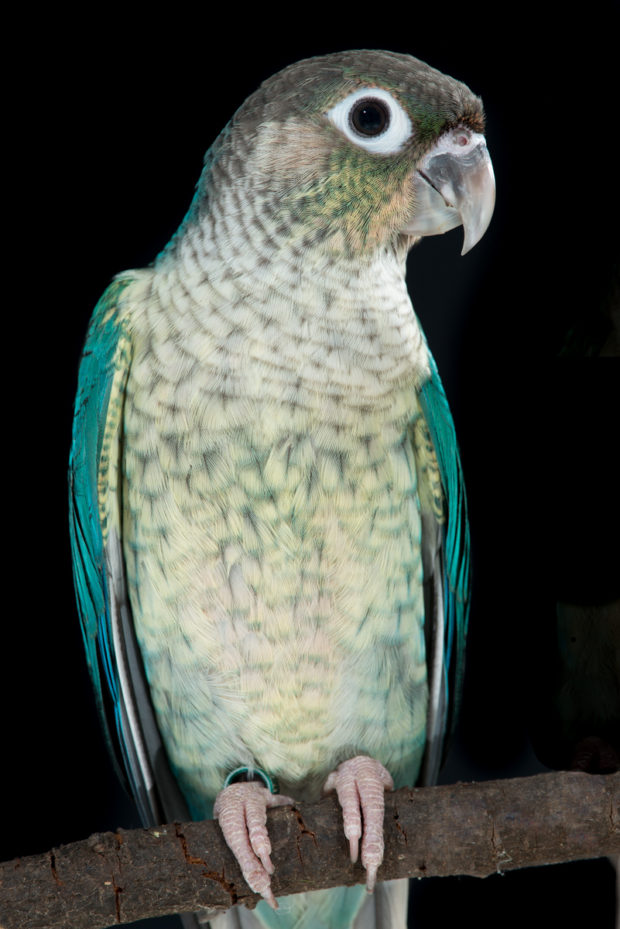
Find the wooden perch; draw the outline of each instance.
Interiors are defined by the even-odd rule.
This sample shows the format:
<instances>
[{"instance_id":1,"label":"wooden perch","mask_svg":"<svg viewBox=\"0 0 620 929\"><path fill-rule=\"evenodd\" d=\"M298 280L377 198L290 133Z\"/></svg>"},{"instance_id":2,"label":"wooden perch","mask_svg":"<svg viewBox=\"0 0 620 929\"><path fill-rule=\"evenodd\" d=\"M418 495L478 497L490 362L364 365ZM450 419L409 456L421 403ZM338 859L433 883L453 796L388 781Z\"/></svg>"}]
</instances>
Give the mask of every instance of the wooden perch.
<instances>
[{"instance_id":1,"label":"wooden perch","mask_svg":"<svg viewBox=\"0 0 620 929\"><path fill-rule=\"evenodd\" d=\"M578 773L550 773L527 778L401 790L386 795L385 835L386 851L379 878L466 875L482 877L505 870L620 854L620 774L597 776ZM202 906L219 913L237 902L253 907L258 898L248 890L215 822L172 824L154 829L99 834L43 854L0 864L0 928L10 929L101 929L143 918L196 910ZM317 803L271 810L268 818L275 868L273 887L276 896L325 887L364 883L364 872L360 864L350 864L337 801L332 794Z\"/></svg>"}]
</instances>

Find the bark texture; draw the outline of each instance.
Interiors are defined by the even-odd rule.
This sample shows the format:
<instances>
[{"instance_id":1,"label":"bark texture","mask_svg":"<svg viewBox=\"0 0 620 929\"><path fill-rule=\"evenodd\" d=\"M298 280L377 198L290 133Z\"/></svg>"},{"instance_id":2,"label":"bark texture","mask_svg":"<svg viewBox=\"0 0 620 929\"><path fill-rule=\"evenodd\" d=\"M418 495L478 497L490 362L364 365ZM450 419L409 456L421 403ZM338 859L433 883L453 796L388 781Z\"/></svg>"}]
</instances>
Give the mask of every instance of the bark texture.
<instances>
[{"instance_id":1,"label":"bark texture","mask_svg":"<svg viewBox=\"0 0 620 929\"><path fill-rule=\"evenodd\" d=\"M581 773L551 773L526 778L400 790L386 795L385 833L386 851L379 878L466 875L482 877L507 870L620 854L620 774L594 776ZM253 907L258 898L248 890L215 822L172 824L153 829L104 833L37 855L0 864L0 928L10 929L101 929L143 918L196 910L202 907L217 913L238 902ZM276 897L317 888L365 882L363 867L350 863L337 800L331 794L315 804L271 810L268 821L276 870L272 883Z\"/></svg>"}]
</instances>

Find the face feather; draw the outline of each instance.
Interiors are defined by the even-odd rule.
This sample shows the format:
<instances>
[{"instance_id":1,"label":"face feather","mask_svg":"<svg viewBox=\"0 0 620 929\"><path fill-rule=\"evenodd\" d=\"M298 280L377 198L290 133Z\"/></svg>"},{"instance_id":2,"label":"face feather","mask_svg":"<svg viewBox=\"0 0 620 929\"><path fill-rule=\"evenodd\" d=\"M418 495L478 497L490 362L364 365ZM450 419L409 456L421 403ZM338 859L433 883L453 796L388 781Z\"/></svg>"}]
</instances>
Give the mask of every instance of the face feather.
<instances>
[{"instance_id":1,"label":"face feather","mask_svg":"<svg viewBox=\"0 0 620 929\"><path fill-rule=\"evenodd\" d=\"M280 220L292 229L303 227L304 241L323 242L331 251L351 255L367 253L392 243L415 212L414 174L421 161L441 136L459 126L474 134L482 132L484 121L481 101L466 86L410 56L390 52L361 50L299 61L268 79L246 100L212 148L200 189L206 199L219 196L222 187L234 185L242 198L250 195L275 199ZM370 98L371 108L362 114L362 120L375 119L382 106L388 117L387 140L380 139L356 130L346 109L355 109L361 99Z\"/></svg>"}]
</instances>

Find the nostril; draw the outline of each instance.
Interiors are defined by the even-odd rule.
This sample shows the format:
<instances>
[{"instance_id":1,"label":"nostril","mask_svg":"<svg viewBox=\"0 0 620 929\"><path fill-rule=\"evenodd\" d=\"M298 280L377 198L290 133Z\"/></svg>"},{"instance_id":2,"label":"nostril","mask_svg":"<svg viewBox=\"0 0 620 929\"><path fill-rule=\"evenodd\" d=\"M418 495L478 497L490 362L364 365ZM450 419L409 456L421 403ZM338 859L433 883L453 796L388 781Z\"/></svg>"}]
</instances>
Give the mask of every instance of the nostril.
<instances>
[{"instance_id":1,"label":"nostril","mask_svg":"<svg viewBox=\"0 0 620 929\"><path fill-rule=\"evenodd\" d=\"M470 142L471 138L470 134L463 130L458 130L454 135L454 143L458 146L467 146Z\"/></svg>"}]
</instances>

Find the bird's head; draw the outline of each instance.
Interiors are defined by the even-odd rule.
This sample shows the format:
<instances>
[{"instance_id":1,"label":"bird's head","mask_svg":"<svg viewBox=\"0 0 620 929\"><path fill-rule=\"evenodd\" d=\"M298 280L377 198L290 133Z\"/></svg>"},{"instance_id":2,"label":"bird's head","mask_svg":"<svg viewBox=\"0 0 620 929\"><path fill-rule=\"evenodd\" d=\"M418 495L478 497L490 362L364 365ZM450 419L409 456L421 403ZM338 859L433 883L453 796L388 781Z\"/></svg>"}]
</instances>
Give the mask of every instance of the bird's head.
<instances>
[{"instance_id":1,"label":"bird's head","mask_svg":"<svg viewBox=\"0 0 620 929\"><path fill-rule=\"evenodd\" d=\"M483 134L484 119L481 101L464 85L410 56L383 51L361 50L326 55L292 64L263 83L242 105L213 150L208 184L237 184L239 196L257 195L275 228L280 223L303 234L305 245L321 242L350 255L372 251L404 236L409 245L419 236L439 234L463 224L465 254L485 233L493 212L495 193L493 171Z\"/></svg>"}]
</instances>

